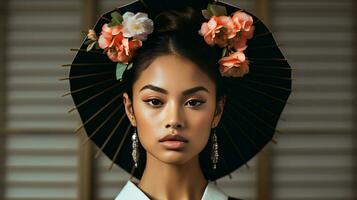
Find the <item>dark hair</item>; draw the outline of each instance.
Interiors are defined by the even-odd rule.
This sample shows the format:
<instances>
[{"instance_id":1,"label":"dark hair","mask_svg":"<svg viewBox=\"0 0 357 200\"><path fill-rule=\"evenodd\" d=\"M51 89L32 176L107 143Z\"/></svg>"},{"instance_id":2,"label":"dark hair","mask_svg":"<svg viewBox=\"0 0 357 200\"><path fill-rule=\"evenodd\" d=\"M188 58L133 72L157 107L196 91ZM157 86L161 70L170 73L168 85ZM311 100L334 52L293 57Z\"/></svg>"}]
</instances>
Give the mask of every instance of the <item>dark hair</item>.
<instances>
[{"instance_id":1,"label":"dark hair","mask_svg":"<svg viewBox=\"0 0 357 200\"><path fill-rule=\"evenodd\" d=\"M148 35L147 40L143 42L143 46L139 48L133 59L133 65L131 69L126 71L123 78L128 80L126 91L130 99L132 100L132 87L142 71L146 69L157 57L167 55L177 55L186 58L194 63L205 73L209 76L216 86L216 101L220 100L223 96L223 90L221 86L221 78L218 61L220 59L222 51L219 47L214 46L212 47L205 43L204 38L198 32L205 19L199 11L197 11L191 7L187 6L179 9L164 11L157 15L154 19L154 32Z\"/></svg>"}]
</instances>

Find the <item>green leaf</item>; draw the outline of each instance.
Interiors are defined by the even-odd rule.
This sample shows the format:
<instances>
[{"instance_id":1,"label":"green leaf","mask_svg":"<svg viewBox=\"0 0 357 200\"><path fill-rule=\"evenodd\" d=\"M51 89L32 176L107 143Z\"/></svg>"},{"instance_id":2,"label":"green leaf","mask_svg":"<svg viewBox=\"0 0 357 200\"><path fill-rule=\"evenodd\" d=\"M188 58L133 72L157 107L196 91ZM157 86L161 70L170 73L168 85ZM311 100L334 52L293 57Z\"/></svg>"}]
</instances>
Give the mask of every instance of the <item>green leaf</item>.
<instances>
[{"instance_id":1,"label":"green leaf","mask_svg":"<svg viewBox=\"0 0 357 200\"><path fill-rule=\"evenodd\" d=\"M122 79L123 73L124 75L125 70L127 67L127 65L126 64L118 63L117 62L116 71L116 79L121 81Z\"/></svg>"},{"instance_id":2,"label":"green leaf","mask_svg":"<svg viewBox=\"0 0 357 200\"><path fill-rule=\"evenodd\" d=\"M223 48L222 55L222 57L225 57L227 50L227 48Z\"/></svg>"},{"instance_id":3,"label":"green leaf","mask_svg":"<svg viewBox=\"0 0 357 200\"><path fill-rule=\"evenodd\" d=\"M88 45L87 48L87 52L88 52L93 48L96 43L96 41L94 41Z\"/></svg>"},{"instance_id":4,"label":"green leaf","mask_svg":"<svg viewBox=\"0 0 357 200\"><path fill-rule=\"evenodd\" d=\"M108 23L108 27L113 27L119 24L115 23L117 22L111 21L113 22Z\"/></svg>"},{"instance_id":5,"label":"green leaf","mask_svg":"<svg viewBox=\"0 0 357 200\"><path fill-rule=\"evenodd\" d=\"M112 19L112 21L116 23L117 24L121 24L123 20L123 18L121 14L118 12L116 11L111 13Z\"/></svg>"},{"instance_id":6,"label":"green leaf","mask_svg":"<svg viewBox=\"0 0 357 200\"><path fill-rule=\"evenodd\" d=\"M132 61L131 64L130 62L127 69L131 69L133 65Z\"/></svg>"},{"instance_id":7,"label":"green leaf","mask_svg":"<svg viewBox=\"0 0 357 200\"><path fill-rule=\"evenodd\" d=\"M213 15L210 11L205 9L206 10L202 10L202 15L203 15L205 19L209 20Z\"/></svg>"},{"instance_id":8,"label":"green leaf","mask_svg":"<svg viewBox=\"0 0 357 200\"><path fill-rule=\"evenodd\" d=\"M207 9L215 16L226 16L227 14L227 12L226 7L219 5L212 4L208 4L208 5Z\"/></svg>"},{"instance_id":9,"label":"green leaf","mask_svg":"<svg viewBox=\"0 0 357 200\"><path fill-rule=\"evenodd\" d=\"M100 49L101 49L98 42L96 42L95 45L95 49L99 50Z\"/></svg>"}]
</instances>

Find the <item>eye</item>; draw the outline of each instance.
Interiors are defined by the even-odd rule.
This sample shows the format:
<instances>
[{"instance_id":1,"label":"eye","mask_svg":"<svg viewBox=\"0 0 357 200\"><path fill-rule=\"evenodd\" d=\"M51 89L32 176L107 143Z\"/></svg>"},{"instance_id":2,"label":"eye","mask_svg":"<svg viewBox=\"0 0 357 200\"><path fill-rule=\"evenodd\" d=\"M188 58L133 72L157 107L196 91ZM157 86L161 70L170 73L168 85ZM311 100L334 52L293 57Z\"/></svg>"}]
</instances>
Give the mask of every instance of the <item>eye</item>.
<instances>
[{"instance_id":1,"label":"eye","mask_svg":"<svg viewBox=\"0 0 357 200\"><path fill-rule=\"evenodd\" d=\"M187 102L187 103L194 107L197 107L203 104L204 103L206 102L204 101L199 100L195 99L193 99Z\"/></svg>"},{"instance_id":2,"label":"eye","mask_svg":"<svg viewBox=\"0 0 357 200\"><path fill-rule=\"evenodd\" d=\"M150 99L143 101L147 103L150 105L154 106L155 107L160 106L158 105L162 102L160 100L156 99Z\"/></svg>"}]
</instances>

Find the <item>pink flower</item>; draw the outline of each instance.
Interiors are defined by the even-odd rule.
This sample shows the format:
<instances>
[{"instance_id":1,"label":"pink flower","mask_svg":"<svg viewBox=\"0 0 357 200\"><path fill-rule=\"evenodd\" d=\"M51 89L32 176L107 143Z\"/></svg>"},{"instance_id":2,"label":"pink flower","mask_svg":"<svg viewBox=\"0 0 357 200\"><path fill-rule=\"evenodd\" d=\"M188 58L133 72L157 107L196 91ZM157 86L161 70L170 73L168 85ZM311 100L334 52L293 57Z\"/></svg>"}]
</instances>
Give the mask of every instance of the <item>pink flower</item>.
<instances>
[{"instance_id":1,"label":"pink flower","mask_svg":"<svg viewBox=\"0 0 357 200\"><path fill-rule=\"evenodd\" d=\"M123 38L121 32L122 34L122 27L123 26L119 25L113 27L109 27L108 24L104 24L102 28L102 31L100 36L99 37L98 43L100 48L105 49L109 47L110 47L114 38L119 35L120 38ZM118 41L118 38L117 39Z\"/></svg>"},{"instance_id":2,"label":"pink flower","mask_svg":"<svg viewBox=\"0 0 357 200\"><path fill-rule=\"evenodd\" d=\"M249 64L243 52L240 52L238 51L226 57L221 58L218 62L220 64L220 68L219 69L222 75L222 76L231 77L242 77L249 72Z\"/></svg>"},{"instance_id":3,"label":"pink flower","mask_svg":"<svg viewBox=\"0 0 357 200\"><path fill-rule=\"evenodd\" d=\"M239 11L235 12L232 18L232 19L234 23L237 34L232 40L232 44L233 48L237 51L244 51L247 47L246 42L247 44L247 40L252 38L254 33L255 27L251 24L253 24L253 18L249 15L243 12Z\"/></svg>"},{"instance_id":4,"label":"pink flower","mask_svg":"<svg viewBox=\"0 0 357 200\"><path fill-rule=\"evenodd\" d=\"M236 33L235 34L234 24L231 18L227 16L214 16L207 22L203 23L199 32L204 38L207 44L211 46L215 45L216 44L221 47L223 47L227 45L229 39L235 37Z\"/></svg>"},{"instance_id":5,"label":"pink flower","mask_svg":"<svg viewBox=\"0 0 357 200\"><path fill-rule=\"evenodd\" d=\"M102 31L98 41L99 47L105 50L110 60L114 62L121 62L127 64L128 64L129 60L131 60L134 54L135 50L142 46L142 41L137 39L129 40L130 39L124 37L123 32L123 27L122 25L118 25L113 27L109 27L107 24L103 24Z\"/></svg>"},{"instance_id":6,"label":"pink flower","mask_svg":"<svg viewBox=\"0 0 357 200\"><path fill-rule=\"evenodd\" d=\"M232 20L235 26L235 28L238 32L239 31L249 32L253 24L253 18L249 15L246 13L239 11L238 11L233 14Z\"/></svg>"},{"instance_id":7,"label":"pink flower","mask_svg":"<svg viewBox=\"0 0 357 200\"><path fill-rule=\"evenodd\" d=\"M115 43L119 41L114 41L113 44L116 44L109 48L109 49L107 53L108 57L114 62L119 62L127 64L132 58L135 54L135 52L138 48L142 46L142 42L143 41L134 39L135 40L130 40L127 38L120 40L120 43Z\"/></svg>"}]
</instances>

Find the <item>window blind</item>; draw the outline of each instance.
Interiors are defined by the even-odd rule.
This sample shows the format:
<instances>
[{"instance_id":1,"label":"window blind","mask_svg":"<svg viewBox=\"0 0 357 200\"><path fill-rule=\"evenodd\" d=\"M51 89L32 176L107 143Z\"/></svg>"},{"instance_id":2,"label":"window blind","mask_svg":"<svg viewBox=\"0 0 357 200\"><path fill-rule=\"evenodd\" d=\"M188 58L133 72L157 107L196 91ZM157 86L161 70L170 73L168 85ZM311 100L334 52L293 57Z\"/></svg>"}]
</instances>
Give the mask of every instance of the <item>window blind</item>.
<instances>
[{"instance_id":1,"label":"window blind","mask_svg":"<svg viewBox=\"0 0 357 200\"><path fill-rule=\"evenodd\" d=\"M353 43L353 11L353 0L343 0L339 1L319 0L312 1L304 0L274 0L272 6L272 22L275 35L292 66L297 69L293 72L294 78L293 93L290 100L291 104L286 107L283 117L286 121L279 124L280 131L286 133L277 138L278 144L274 145L273 156L273 200L317 200L321 199L346 200L353 198L353 170L354 166L353 143L353 111L355 107L352 100L354 94L352 73L353 65L352 61Z\"/></svg>"},{"instance_id":2,"label":"window blind","mask_svg":"<svg viewBox=\"0 0 357 200\"><path fill-rule=\"evenodd\" d=\"M6 177L5 200L32 200L36 199L57 200L73 200L78 198L78 160L77 156L78 144L76 135L72 134L75 128L79 125L76 116L67 114L67 110L72 106L71 98L61 98L61 95L68 91L68 83L57 80L68 75L68 70L59 67L63 64L70 62L74 55L68 50L80 41L80 0L8 0L7 32L6 45L7 67L7 93L6 97L7 117L6 132L7 136L6 147Z\"/></svg>"}]
</instances>

